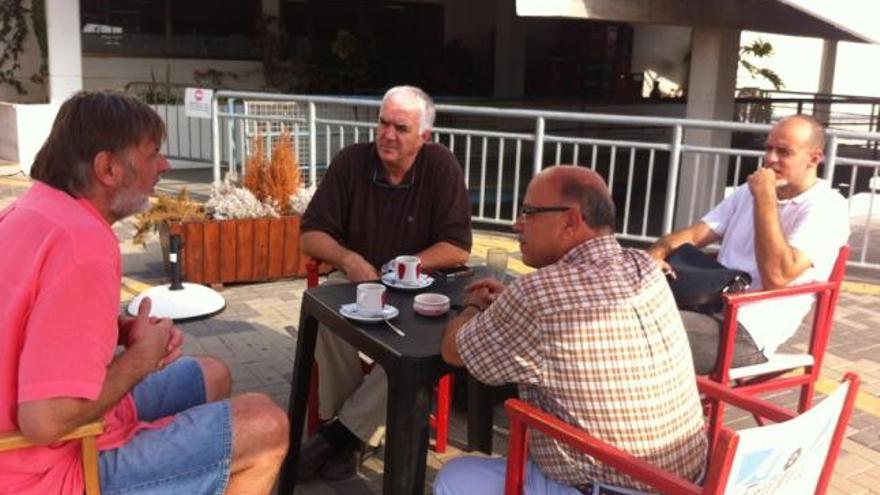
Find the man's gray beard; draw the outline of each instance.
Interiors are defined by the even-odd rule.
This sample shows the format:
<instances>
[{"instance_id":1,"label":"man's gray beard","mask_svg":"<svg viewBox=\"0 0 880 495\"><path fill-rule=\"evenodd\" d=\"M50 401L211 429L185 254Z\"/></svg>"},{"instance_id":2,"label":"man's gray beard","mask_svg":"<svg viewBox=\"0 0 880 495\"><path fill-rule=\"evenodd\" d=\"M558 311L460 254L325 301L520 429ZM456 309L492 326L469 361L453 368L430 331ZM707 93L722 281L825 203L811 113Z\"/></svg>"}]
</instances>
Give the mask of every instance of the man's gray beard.
<instances>
[{"instance_id":1,"label":"man's gray beard","mask_svg":"<svg viewBox=\"0 0 880 495\"><path fill-rule=\"evenodd\" d=\"M143 195L139 193L122 190L114 196L109 208L111 213L119 220L135 214L143 212L148 210L150 206L149 196Z\"/></svg>"}]
</instances>

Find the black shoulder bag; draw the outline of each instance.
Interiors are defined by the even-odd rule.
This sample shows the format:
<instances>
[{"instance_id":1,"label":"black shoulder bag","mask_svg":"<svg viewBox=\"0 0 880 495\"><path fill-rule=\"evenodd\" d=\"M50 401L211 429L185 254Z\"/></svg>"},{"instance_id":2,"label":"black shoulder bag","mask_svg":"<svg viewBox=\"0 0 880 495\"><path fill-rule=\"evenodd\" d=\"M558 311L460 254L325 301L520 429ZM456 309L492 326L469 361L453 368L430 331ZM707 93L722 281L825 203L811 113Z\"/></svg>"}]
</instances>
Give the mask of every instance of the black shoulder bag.
<instances>
[{"instance_id":1,"label":"black shoulder bag","mask_svg":"<svg viewBox=\"0 0 880 495\"><path fill-rule=\"evenodd\" d=\"M739 292L747 289L751 282L751 277L747 272L726 267L693 245L687 243L680 246L670 253L666 260L675 273L675 278L667 277L672 292L679 308L704 313L715 313L720 311L722 307L722 294L730 292Z\"/></svg>"}]
</instances>

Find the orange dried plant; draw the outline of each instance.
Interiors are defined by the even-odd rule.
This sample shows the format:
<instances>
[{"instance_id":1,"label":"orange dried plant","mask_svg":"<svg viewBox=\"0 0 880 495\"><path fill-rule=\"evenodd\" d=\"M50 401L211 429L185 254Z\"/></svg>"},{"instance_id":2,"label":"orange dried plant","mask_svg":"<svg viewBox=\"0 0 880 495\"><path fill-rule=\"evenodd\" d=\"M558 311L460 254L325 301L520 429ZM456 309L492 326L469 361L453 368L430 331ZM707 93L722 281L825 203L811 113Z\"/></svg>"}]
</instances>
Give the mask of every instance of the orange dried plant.
<instances>
[{"instance_id":1,"label":"orange dried plant","mask_svg":"<svg viewBox=\"0 0 880 495\"><path fill-rule=\"evenodd\" d=\"M261 202L268 194L266 189L267 179L267 167L264 144L264 136L259 132L253 137L251 149L252 150L246 160L245 166L246 170L243 182L243 186L252 192Z\"/></svg>"},{"instance_id":2,"label":"orange dried plant","mask_svg":"<svg viewBox=\"0 0 880 495\"><path fill-rule=\"evenodd\" d=\"M283 215L289 214L289 205L290 197L299 189L301 180L299 166L294 151L291 137L289 132L285 130L276 142L273 151L268 173L268 185L269 195L274 201L279 211Z\"/></svg>"},{"instance_id":3,"label":"orange dried plant","mask_svg":"<svg viewBox=\"0 0 880 495\"><path fill-rule=\"evenodd\" d=\"M290 133L285 130L276 141L272 151L271 161L267 162L265 158L262 136L257 135L254 139L253 153L247 158L244 186L254 194L261 202L273 204L280 215L289 215L289 198L298 190L301 180L298 163L293 148Z\"/></svg>"}]
</instances>

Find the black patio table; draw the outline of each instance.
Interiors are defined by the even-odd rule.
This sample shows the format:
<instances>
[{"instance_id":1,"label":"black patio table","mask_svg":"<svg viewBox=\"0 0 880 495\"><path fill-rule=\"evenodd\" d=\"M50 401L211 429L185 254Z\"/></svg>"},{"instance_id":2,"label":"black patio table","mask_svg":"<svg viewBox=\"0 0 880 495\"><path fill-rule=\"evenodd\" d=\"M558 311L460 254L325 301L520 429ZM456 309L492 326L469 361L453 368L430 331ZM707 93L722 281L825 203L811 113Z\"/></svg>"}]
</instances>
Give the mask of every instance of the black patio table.
<instances>
[{"instance_id":1,"label":"black patio table","mask_svg":"<svg viewBox=\"0 0 880 495\"><path fill-rule=\"evenodd\" d=\"M424 291L448 294L455 309L464 286L475 278L458 277L447 281L438 276L430 287L417 291L401 291L389 287L387 303L399 309L399 315L391 321L406 333L406 337L397 336L384 322L362 323L346 319L338 312L341 306L355 301L357 284L327 284L305 291L303 298L288 412L290 423L290 449L282 467L279 484L279 494L291 494L294 488L306 413L310 377L319 322L382 366L388 376L388 393L383 488L383 494L414 494L423 492L429 432L429 417L433 392L437 378L453 369L443 362L440 354L441 332L447 321L458 312L454 309L441 317L424 317L413 312L412 301L415 295ZM487 399L491 394L491 388L469 378L468 395L474 401L468 409L468 446L491 454L492 405Z\"/></svg>"}]
</instances>

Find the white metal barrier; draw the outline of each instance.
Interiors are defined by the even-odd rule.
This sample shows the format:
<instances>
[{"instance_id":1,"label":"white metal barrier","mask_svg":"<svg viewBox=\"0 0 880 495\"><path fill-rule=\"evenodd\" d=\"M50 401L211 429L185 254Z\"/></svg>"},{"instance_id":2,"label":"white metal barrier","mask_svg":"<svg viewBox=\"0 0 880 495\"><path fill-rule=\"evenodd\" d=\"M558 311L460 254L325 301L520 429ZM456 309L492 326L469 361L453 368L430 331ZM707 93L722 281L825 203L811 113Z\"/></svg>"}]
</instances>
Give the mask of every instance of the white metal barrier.
<instances>
[{"instance_id":1,"label":"white metal barrier","mask_svg":"<svg viewBox=\"0 0 880 495\"><path fill-rule=\"evenodd\" d=\"M740 184L763 160L763 144L769 125L685 119L464 106L438 104L433 139L446 145L461 162L473 206L473 221L489 224L512 225L527 182L537 172L557 162L591 167L604 177L618 207L618 234L621 238L648 242L671 230L675 220L680 224L692 223L722 198L727 188ZM348 144L373 140L379 100L221 91L215 93L212 132L214 179L221 180L221 164L234 171L245 164L248 147L247 129L255 122L278 123L290 130L308 184L316 184L337 151ZM849 142L880 142L880 134L830 130L826 158L821 174L849 198L854 209L851 265L880 268L880 248L871 256L874 209L874 188L880 162L876 156L849 156L849 152L871 153L871 149L847 148ZM730 148L686 145L686 132L727 131L736 136ZM244 102L283 103L297 111L254 114ZM266 136L270 147L273 133Z\"/></svg>"}]
</instances>

